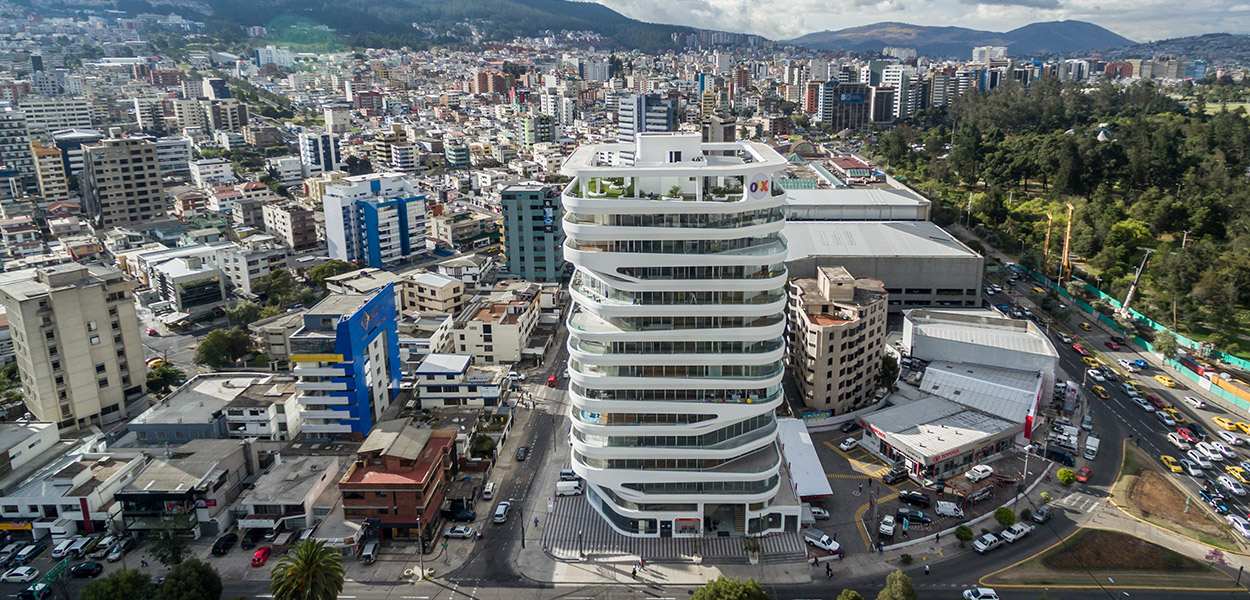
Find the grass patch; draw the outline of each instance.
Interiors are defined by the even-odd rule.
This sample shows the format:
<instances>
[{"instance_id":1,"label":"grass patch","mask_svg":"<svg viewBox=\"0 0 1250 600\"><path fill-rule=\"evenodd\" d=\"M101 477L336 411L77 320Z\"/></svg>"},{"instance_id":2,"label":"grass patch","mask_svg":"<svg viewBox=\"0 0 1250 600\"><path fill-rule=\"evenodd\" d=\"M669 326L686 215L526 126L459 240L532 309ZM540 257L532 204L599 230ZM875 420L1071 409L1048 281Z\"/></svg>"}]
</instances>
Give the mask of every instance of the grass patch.
<instances>
[{"instance_id":1,"label":"grass patch","mask_svg":"<svg viewBox=\"0 0 1250 600\"><path fill-rule=\"evenodd\" d=\"M1039 586L1062 585L1086 586L1107 585L1109 579L1115 581L1115 586L1133 587L1216 588L1240 589L1228 575L1208 565L1147 541L1120 532L1094 529L1082 529L1068 539L1016 566L983 578L984 585L1034 585Z\"/></svg>"},{"instance_id":2,"label":"grass patch","mask_svg":"<svg viewBox=\"0 0 1250 600\"><path fill-rule=\"evenodd\" d=\"M1241 548L1222 520L1216 518L1198 498L1190 498L1188 513L1185 511L1187 494L1169 480L1170 473L1163 473L1154 462L1135 446L1130 445L1124 455L1120 477L1114 485L1112 490L1116 505L1126 512L1140 519L1203 543L1231 551L1240 552Z\"/></svg>"}]
</instances>

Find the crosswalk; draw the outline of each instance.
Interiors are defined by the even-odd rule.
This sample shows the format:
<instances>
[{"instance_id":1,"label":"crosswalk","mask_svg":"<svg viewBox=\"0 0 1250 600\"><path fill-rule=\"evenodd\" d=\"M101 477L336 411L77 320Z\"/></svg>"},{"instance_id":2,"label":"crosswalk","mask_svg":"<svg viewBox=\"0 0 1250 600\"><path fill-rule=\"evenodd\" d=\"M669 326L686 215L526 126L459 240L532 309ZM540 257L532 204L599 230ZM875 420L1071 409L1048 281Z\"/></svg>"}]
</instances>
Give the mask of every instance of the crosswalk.
<instances>
[{"instance_id":1,"label":"crosswalk","mask_svg":"<svg viewBox=\"0 0 1250 600\"><path fill-rule=\"evenodd\" d=\"M613 530L591 506L585 496L557 497L554 508L542 526L541 541L545 550L558 560L577 560L583 554L604 558L615 556L636 556L654 562L688 561L695 555L722 563L747 562L744 538L723 537L673 538L636 538L622 535ZM771 563L806 560L807 553L803 542L796 533L769 534L760 539L761 561Z\"/></svg>"},{"instance_id":2,"label":"crosswalk","mask_svg":"<svg viewBox=\"0 0 1250 600\"><path fill-rule=\"evenodd\" d=\"M1104 499L1102 498L1077 491L1070 494L1056 501L1051 503L1055 505L1081 512L1092 513L1100 506Z\"/></svg>"}]
</instances>

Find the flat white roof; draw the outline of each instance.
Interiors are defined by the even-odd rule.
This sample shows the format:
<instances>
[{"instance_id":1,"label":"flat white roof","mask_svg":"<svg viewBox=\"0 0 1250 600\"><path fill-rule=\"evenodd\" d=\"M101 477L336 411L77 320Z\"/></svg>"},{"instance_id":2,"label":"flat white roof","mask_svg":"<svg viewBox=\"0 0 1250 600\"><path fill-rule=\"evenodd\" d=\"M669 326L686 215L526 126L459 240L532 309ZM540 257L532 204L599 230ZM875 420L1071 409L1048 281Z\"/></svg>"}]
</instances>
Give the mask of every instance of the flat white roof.
<instances>
[{"instance_id":1,"label":"flat white roof","mask_svg":"<svg viewBox=\"0 0 1250 600\"><path fill-rule=\"evenodd\" d=\"M929 205L929 201L904 190L873 188L838 188L834 189L802 189L786 190L786 206L814 205L819 206L841 206L854 205L877 206L916 206Z\"/></svg>"},{"instance_id":2,"label":"flat white roof","mask_svg":"<svg viewBox=\"0 0 1250 600\"><path fill-rule=\"evenodd\" d=\"M1057 352L1044 334L1026 321L1006 318L996 313L987 314L974 311L964 313L953 311L932 311L924 309L914 309L905 312L905 319L912 324L913 344L922 337L954 341L1057 358Z\"/></svg>"},{"instance_id":3,"label":"flat white roof","mask_svg":"<svg viewBox=\"0 0 1250 600\"><path fill-rule=\"evenodd\" d=\"M819 496L829 496L833 494L828 478L817 454L811 437L803 420L790 418L777 419L779 436L782 446L783 455L788 467L795 495L799 498Z\"/></svg>"},{"instance_id":4,"label":"flat white roof","mask_svg":"<svg viewBox=\"0 0 1250 600\"><path fill-rule=\"evenodd\" d=\"M788 246L787 262L814 256L961 258L979 258L979 255L932 222L923 221L787 221L783 230Z\"/></svg>"},{"instance_id":5,"label":"flat white roof","mask_svg":"<svg viewBox=\"0 0 1250 600\"><path fill-rule=\"evenodd\" d=\"M421 363L413 373L426 375L437 374L463 374L467 369L472 357L468 355L456 354L429 354Z\"/></svg>"},{"instance_id":6,"label":"flat white roof","mask_svg":"<svg viewBox=\"0 0 1250 600\"><path fill-rule=\"evenodd\" d=\"M865 415L864 419L892 445L929 463L938 461L937 457L964 449L974 448L984 440L1008 430L1019 425L936 396L929 396L918 400Z\"/></svg>"}]
</instances>

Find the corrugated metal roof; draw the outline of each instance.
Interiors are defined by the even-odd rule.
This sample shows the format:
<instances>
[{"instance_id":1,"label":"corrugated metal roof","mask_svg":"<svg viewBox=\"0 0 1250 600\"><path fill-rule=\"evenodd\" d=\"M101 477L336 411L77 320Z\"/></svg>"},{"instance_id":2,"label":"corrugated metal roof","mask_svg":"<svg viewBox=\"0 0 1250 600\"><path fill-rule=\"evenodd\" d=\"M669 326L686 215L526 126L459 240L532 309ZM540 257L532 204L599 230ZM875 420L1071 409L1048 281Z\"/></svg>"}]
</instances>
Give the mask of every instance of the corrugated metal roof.
<instances>
[{"instance_id":1,"label":"corrugated metal roof","mask_svg":"<svg viewBox=\"0 0 1250 600\"><path fill-rule=\"evenodd\" d=\"M1022 423L1036 403L1042 380L1040 373L954 362L934 361L926 368L920 387L922 392L932 394L1016 423Z\"/></svg>"}]
</instances>

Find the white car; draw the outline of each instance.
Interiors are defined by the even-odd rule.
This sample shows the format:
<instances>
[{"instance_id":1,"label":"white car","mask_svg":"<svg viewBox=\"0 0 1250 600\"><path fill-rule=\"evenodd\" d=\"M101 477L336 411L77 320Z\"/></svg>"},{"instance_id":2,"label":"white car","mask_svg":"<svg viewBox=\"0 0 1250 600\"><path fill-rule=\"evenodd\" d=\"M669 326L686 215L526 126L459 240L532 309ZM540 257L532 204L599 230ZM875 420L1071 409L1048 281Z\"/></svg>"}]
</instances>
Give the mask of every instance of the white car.
<instances>
[{"instance_id":1,"label":"white car","mask_svg":"<svg viewBox=\"0 0 1250 600\"><path fill-rule=\"evenodd\" d=\"M984 290L985 295L987 296L991 296L995 294L995 292L992 288L988 287L987 286Z\"/></svg>"},{"instance_id":2,"label":"white car","mask_svg":"<svg viewBox=\"0 0 1250 600\"><path fill-rule=\"evenodd\" d=\"M1128 369L1133 365L1129 360L1122 358L1116 360L1117 364L1123 368Z\"/></svg>"},{"instance_id":3,"label":"white car","mask_svg":"<svg viewBox=\"0 0 1250 600\"><path fill-rule=\"evenodd\" d=\"M526 378L525 375L516 371L508 371L507 378L519 381L525 381Z\"/></svg>"},{"instance_id":4,"label":"white car","mask_svg":"<svg viewBox=\"0 0 1250 600\"><path fill-rule=\"evenodd\" d=\"M992 467L985 465L976 465L965 473L965 477L971 482L977 482L990 477L993 473Z\"/></svg>"},{"instance_id":5,"label":"white car","mask_svg":"<svg viewBox=\"0 0 1250 600\"><path fill-rule=\"evenodd\" d=\"M1058 336L1061 342L1065 344L1070 344L1074 342L1071 337L1064 333L1059 333Z\"/></svg>"},{"instance_id":6,"label":"white car","mask_svg":"<svg viewBox=\"0 0 1250 600\"><path fill-rule=\"evenodd\" d=\"M1138 396L1133 396L1132 401L1141 408L1148 411L1154 412L1156 409L1149 401L1142 397Z\"/></svg>"},{"instance_id":7,"label":"white car","mask_svg":"<svg viewBox=\"0 0 1250 600\"><path fill-rule=\"evenodd\" d=\"M1224 459L1224 454L1216 447L1214 442L1200 442L1194 445L1197 450L1210 461L1215 462L1222 462Z\"/></svg>"},{"instance_id":8,"label":"white car","mask_svg":"<svg viewBox=\"0 0 1250 600\"><path fill-rule=\"evenodd\" d=\"M1200 477L1203 475L1203 471L1196 462L1187 458L1182 458L1177 461L1182 467L1186 474L1195 477Z\"/></svg>"},{"instance_id":9,"label":"white car","mask_svg":"<svg viewBox=\"0 0 1250 600\"><path fill-rule=\"evenodd\" d=\"M1214 449L1226 459L1237 459L1238 455L1227 445L1221 442L1208 442Z\"/></svg>"},{"instance_id":10,"label":"white car","mask_svg":"<svg viewBox=\"0 0 1250 600\"><path fill-rule=\"evenodd\" d=\"M972 588L964 591L962 595L964 600L999 600L999 597L992 588Z\"/></svg>"},{"instance_id":11,"label":"white car","mask_svg":"<svg viewBox=\"0 0 1250 600\"><path fill-rule=\"evenodd\" d=\"M1196 409L1200 409L1205 408L1205 402L1198 398L1190 396L1184 396L1183 401L1191 406Z\"/></svg>"},{"instance_id":12,"label":"white car","mask_svg":"<svg viewBox=\"0 0 1250 600\"><path fill-rule=\"evenodd\" d=\"M1018 522L1002 532L1001 537L1004 541L1011 543L1031 533L1035 530L1035 526L1027 523Z\"/></svg>"},{"instance_id":13,"label":"white car","mask_svg":"<svg viewBox=\"0 0 1250 600\"><path fill-rule=\"evenodd\" d=\"M1228 514L1230 515L1226 515L1226 519L1233 528L1243 537L1250 538L1250 523L1244 518L1237 515Z\"/></svg>"},{"instance_id":14,"label":"white car","mask_svg":"<svg viewBox=\"0 0 1250 600\"><path fill-rule=\"evenodd\" d=\"M27 583L37 579L40 573L38 569L30 566L23 566L12 569L0 576L0 582L9 583Z\"/></svg>"},{"instance_id":15,"label":"white car","mask_svg":"<svg viewBox=\"0 0 1250 600\"><path fill-rule=\"evenodd\" d=\"M1247 493L1245 489L1241 487L1239 483L1227 476L1221 476L1216 479L1219 485L1232 494L1238 496L1245 496Z\"/></svg>"},{"instance_id":16,"label":"white car","mask_svg":"<svg viewBox=\"0 0 1250 600\"><path fill-rule=\"evenodd\" d=\"M1229 431L1222 430L1218 430L1215 435L1228 444L1235 446L1242 445L1245 440Z\"/></svg>"},{"instance_id":17,"label":"white car","mask_svg":"<svg viewBox=\"0 0 1250 600\"><path fill-rule=\"evenodd\" d=\"M1167 413L1161 410L1157 410L1155 413L1156 417L1166 426L1170 428L1176 426L1175 420Z\"/></svg>"},{"instance_id":18,"label":"white car","mask_svg":"<svg viewBox=\"0 0 1250 600\"><path fill-rule=\"evenodd\" d=\"M858 440L854 438L848 438L838 445L840 450L845 451L850 451L858 446Z\"/></svg>"},{"instance_id":19,"label":"white car","mask_svg":"<svg viewBox=\"0 0 1250 600\"><path fill-rule=\"evenodd\" d=\"M1091 379L1097 382L1105 382L1106 380L1102 372L1096 369L1091 368L1086 371L1086 375Z\"/></svg>"},{"instance_id":20,"label":"white car","mask_svg":"<svg viewBox=\"0 0 1250 600\"><path fill-rule=\"evenodd\" d=\"M812 506L810 509L813 515L814 519L819 520L830 520L830 513L826 509L819 507Z\"/></svg>"},{"instance_id":21,"label":"white car","mask_svg":"<svg viewBox=\"0 0 1250 600\"><path fill-rule=\"evenodd\" d=\"M1213 465L1212 464L1203 453L1196 449L1191 449L1185 455L1201 469L1212 469Z\"/></svg>"},{"instance_id":22,"label":"white car","mask_svg":"<svg viewBox=\"0 0 1250 600\"><path fill-rule=\"evenodd\" d=\"M880 524L878 531L880 535L890 537L894 535L896 524L895 517L892 515L886 515Z\"/></svg>"},{"instance_id":23,"label":"white car","mask_svg":"<svg viewBox=\"0 0 1250 600\"><path fill-rule=\"evenodd\" d=\"M1001 540L998 537L991 533L987 533L977 539L973 543L974 550L979 553L984 553L996 548L1002 544Z\"/></svg>"}]
</instances>

